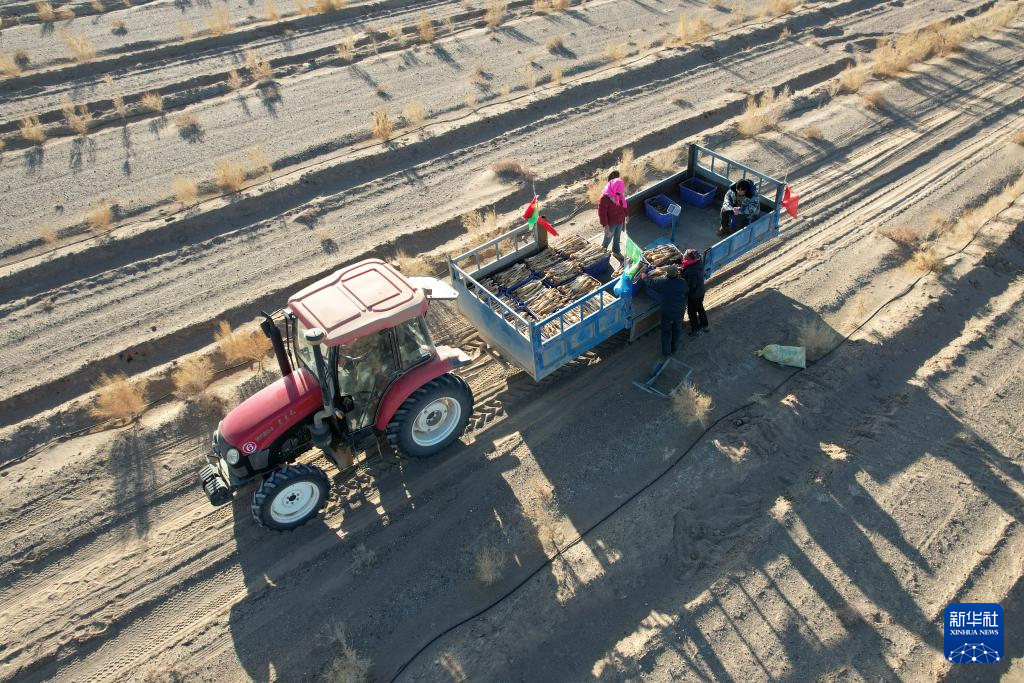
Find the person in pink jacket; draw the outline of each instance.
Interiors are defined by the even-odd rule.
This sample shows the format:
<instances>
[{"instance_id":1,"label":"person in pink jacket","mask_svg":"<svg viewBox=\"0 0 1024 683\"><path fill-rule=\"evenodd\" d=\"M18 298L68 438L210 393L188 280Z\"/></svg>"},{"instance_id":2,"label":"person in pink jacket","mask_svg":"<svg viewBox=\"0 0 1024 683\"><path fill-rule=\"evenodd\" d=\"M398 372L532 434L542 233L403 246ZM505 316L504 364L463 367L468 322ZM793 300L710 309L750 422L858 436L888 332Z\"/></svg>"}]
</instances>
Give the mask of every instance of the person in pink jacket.
<instances>
[{"instance_id":1,"label":"person in pink jacket","mask_svg":"<svg viewBox=\"0 0 1024 683\"><path fill-rule=\"evenodd\" d=\"M628 213L628 209L625 194L625 183L619 176L618 171L613 171L599 201L598 214L600 222L604 229L603 248L607 248L611 244L613 255L620 261L624 260L620 250L620 238Z\"/></svg>"}]
</instances>

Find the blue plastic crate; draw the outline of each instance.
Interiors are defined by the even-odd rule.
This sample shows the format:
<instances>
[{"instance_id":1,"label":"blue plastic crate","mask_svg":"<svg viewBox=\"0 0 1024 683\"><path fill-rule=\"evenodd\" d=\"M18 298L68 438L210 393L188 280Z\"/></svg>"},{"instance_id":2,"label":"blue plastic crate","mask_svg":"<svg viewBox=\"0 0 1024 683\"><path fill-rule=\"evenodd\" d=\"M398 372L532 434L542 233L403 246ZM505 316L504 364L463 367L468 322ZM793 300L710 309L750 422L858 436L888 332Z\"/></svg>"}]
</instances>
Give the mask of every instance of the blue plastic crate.
<instances>
[{"instance_id":1,"label":"blue plastic crate","mask_svg":"<svg viewBox=\"0 0 1024 683\"><path fill-rule=\"evenodd\" d=\"M583 272L597 279L601 279L601 277L610 273L611 269L610 259L611 255L609 254L594 264L582 268Z\"/></svg>"},{"instance_id":2,"label":"blue plastic crate","mask_svg":"<svg viewBox=\"0 0 1024 683\"><path fill-rule=\"evenodd\" d=\"M552 281L548 279L544 279L543 282L544 285L550 288L557 288L569 283L577 277L578 277L580 273L576 273L561 281L557 282Z\"/></svg>"},{"instance_id":3,"label":"blue plastic crate","mask_svg":"<svg viewBox=\"0 0 1024 683\"><path fill-rule=\"evenodd\" d=\"M515 296L513 291L531 282L540 278L541 276L532 272L529 276L509 287L505 288L500 288L499 292L508 296Z\"/></svg>"},{"instance_id":4,"label":"blue plastic crate","mask_svg":"<svg viewBox=\"0 0 1024 683\"><path fill-rule=\"evenodd\" d=\"M718 189L715 185L695 177L691 177L683 181L679 186L679 195L681 200L690 205L701 208L705 208L711 205L714 201Z\"/></svg>"},{"instance_id":5,"label":"blue plastic crate","mask_svg":"<svg viewBox=\"0 0 1024 683\"><path fill-rule=\"evenodd\" d=\"M657 211L654 205L662 205L666 207L676 204L665 195L656 195L644 201L645 211L646 216L659 226L662 229L670 229L672 224L673 216L669 214L662 214Z\"/></svg>"}]
</instances>

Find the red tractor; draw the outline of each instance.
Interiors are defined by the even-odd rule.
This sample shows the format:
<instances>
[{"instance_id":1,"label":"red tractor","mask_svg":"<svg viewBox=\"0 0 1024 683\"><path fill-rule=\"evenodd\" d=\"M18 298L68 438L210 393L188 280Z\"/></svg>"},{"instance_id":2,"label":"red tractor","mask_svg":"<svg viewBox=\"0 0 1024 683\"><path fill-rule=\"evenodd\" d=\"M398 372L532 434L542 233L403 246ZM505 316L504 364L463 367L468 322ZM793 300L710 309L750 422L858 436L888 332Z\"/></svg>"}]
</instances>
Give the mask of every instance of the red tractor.
<instances>
[{"instance_id":1,"label":"red tractor","mask_svg":"<svg viewBox=\"0 0 1024 683\"><path fill-rule=\"evenodd\" d=\"M199 477L211 505L227 504L239 488L258 479L262 480L253 495L252 512L259 525L276 530L290 530L307 522L323 507L329 492L328 476L321 468L293 461L315 445L339 468L352 465L354 453L376 446L383 437L397 451L413 459L431 456L448 446L463 432L474 406L471 390L452 370L470 361L463 351L433 344L425 319L430 299L451 299L457 295L451 288L433 278L407 278L383 261L371 259L341 269L291 296L284 316L285 336L267 314L261 327L273 346L283 376L230 411L213 435L212 451Z\"/></svg>"}]
</instances>

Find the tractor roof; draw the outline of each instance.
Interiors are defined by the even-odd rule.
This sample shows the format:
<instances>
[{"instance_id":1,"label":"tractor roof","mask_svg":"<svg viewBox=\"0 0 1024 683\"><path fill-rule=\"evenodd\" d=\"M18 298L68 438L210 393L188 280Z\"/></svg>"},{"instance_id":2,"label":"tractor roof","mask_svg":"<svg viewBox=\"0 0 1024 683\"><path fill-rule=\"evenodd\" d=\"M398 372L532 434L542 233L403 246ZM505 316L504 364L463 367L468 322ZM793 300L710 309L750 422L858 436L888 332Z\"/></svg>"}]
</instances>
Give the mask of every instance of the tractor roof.
<instances>
[{"instance_id":1,"label":"tractor roof","mask_svg":"<svg viewBox=\"0 0 1024 683\"><path fill-rule=\"evenodd\" d=\"M289 299L289 307L306 329L317 327L323 329L326 335L324 343L331 346L349 343L359 338L394 326L424 314L428 306L427 297L423 291L414 287L403 275L386 263L378 259L369 259L341 269L303 289Z\"/></svg>"}]
</instances>

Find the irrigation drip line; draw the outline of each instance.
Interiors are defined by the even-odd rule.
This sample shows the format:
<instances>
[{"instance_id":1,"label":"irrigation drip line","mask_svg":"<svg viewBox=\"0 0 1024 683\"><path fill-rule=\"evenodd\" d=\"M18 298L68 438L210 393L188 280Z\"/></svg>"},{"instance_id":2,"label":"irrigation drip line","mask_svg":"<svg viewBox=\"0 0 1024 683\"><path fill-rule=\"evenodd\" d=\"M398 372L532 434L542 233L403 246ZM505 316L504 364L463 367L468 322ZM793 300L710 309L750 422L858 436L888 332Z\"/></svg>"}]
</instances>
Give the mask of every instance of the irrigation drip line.
<instances>
[{"instance_id":1,"label":"irrigation drip line","mask_svg":"<svg viewBox=\"0 0 1024 683\"><path fill-rule=\"evenodd\" d=\"M756 405L755 401L748 401L715 420L676 458L661 472L577 535L573 540L563 547L556 546L556 551L514 586L485 606L440 632L425 643L402 664L388 680L392 683L427 649L448 634L483 615L510 597L566 552L581 542L589 534L620 511L627 505L660 481L678 465L721 423ZM905 288L887 300L859 324L837 342L834 346L810 364L810 368L815 367L847 343L850 339L883 310L912 291L928 274L921 274ZM980 227L964 245L943 257L943 262L964 252L976 239L982 230L997 216L998 211ZM793 371L763 395L767 399L794 378L806 371L806 368Z\"/></svg>"}]
</instances>

